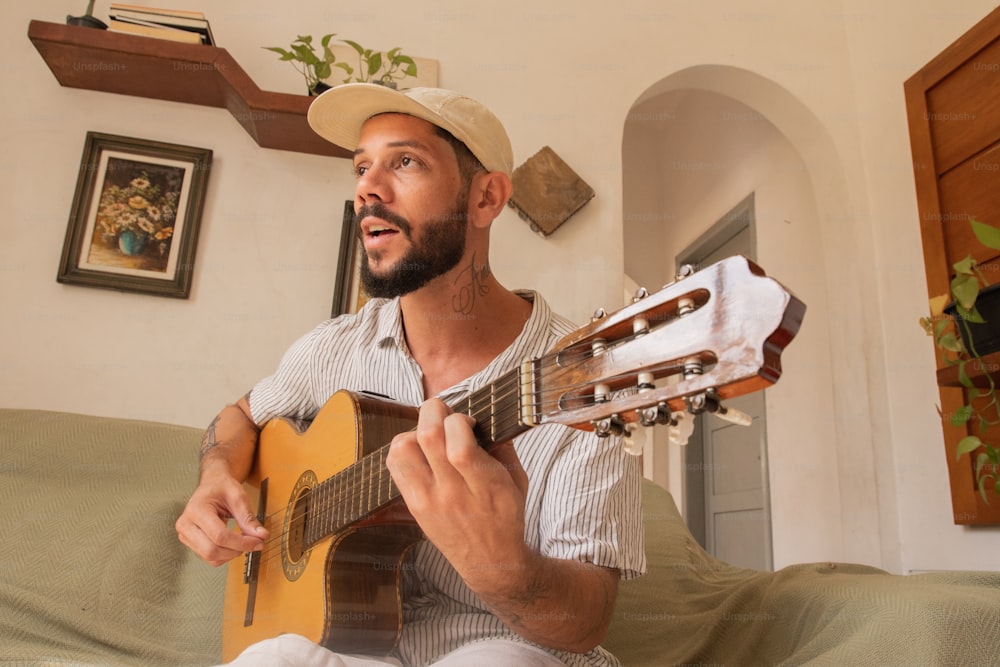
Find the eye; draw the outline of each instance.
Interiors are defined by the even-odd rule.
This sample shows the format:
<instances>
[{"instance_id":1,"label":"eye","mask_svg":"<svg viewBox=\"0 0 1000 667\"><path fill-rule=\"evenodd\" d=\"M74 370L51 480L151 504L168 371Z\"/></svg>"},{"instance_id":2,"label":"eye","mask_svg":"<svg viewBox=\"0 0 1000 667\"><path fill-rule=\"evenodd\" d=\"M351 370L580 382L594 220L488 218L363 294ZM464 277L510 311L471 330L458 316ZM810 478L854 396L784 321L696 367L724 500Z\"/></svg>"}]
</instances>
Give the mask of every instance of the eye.
<instances>
[{"instance_id":1,"label":"eye","mask_svg":"<svg viewBox=\"0 0 1000 667\"><path fill-rule=\"evenodd\" d=\"M360 177L364 175L369 167L362 165L354 165L353 170L355 177Z\"/></svg>"}]
</instances>

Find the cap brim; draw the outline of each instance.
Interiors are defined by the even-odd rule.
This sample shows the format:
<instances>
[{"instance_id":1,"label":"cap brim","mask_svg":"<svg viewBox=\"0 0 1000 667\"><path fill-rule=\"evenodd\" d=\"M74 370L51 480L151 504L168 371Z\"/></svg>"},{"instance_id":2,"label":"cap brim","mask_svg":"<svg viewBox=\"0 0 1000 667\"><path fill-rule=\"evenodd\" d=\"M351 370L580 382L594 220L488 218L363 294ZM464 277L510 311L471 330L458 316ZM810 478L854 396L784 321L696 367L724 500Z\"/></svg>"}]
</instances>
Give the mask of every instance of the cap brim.
<instances>
[{"instance_id":1,"label":"cap brim","mask_svg":"<svg viewBox=\"0 0 1000 667\"><path fill-rule=\"evenodd\" d=\"M366 83L353 83L336 86L316 97L309 107L307 117L309 124L316 133L328 141L351 151L357 149L363 124L371 117L380 113L403 113L421 118L453 133L441 117L399 91L382 85Z\"/></svg>"}]
</instances>

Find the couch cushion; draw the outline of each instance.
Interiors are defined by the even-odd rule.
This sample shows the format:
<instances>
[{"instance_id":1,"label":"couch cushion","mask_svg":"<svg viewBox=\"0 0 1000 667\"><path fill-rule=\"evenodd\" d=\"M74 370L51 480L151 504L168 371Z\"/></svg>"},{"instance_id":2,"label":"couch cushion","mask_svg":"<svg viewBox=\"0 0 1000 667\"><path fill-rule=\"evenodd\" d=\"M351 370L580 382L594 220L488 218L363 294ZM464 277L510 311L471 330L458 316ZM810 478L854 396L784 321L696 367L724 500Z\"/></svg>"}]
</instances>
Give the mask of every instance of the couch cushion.
<instances>
[{"instance_id":1,"label":"couch cushion","mask_svg":"<svg viewBox=\"0 0 1000 667\"><path fill-rule=\"evenodd\" d=\"M1000 654L1000 572L943 572L903 576L862 565L838 563L796 564L771 573L735 567L708 555L690 535L668 491L646 480L643 487L643 507L648 569L646 576L622 582L614 619L604 646L616 654L626 667L659 667L678 664L860 666L995 665Z\"/></svg>"},{"instance_id":2,"label":"couch cushion","mask_svg":"<svg viewBox=\"0 0 1000 667\"><path fill-rule=\"evenodd\" d=\"M161 424L39 411L0 410L0 517L6 530L0 548L0 660L21 664L128 665L197 665L218 662L220 654L220 621L225 572L202 563L178 542L173 525L196 481L200 430Z\"/></svg>"}]
</instances>

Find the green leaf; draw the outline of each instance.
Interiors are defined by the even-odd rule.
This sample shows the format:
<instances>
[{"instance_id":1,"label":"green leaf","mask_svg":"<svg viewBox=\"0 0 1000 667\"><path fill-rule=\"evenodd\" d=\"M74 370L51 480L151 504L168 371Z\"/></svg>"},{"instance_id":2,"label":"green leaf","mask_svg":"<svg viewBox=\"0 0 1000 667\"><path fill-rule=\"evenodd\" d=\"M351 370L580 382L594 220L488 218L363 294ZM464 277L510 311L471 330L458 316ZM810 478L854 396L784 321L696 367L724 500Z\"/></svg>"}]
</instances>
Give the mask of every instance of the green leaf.
<instances>
[{"instance_id":1,"label":"green leaf","mask_svg":"<svg viewBox=\"0 0 1000 667\"><path fill-rule=\"evenodd\" d=\"M989 463L989 456L984 452L982 452L977 455L976 460L975 469L977 477L982 477L983 468Z\"/></svg>"},{"instance_id":2,"label":"green leaf","mask_svg":"<svg viewBox=\"0 0 1000 667\"><path fill-rule=\"evenodd\" d=\"M342 41L350 46L360 55L364 55L364 48L358 43L351 40L346 40L346 39Z\"/></svg>"},{"instance_id":3,"label":"green leaf","mask_svg":"<svg viewBox=\"0 0 1000 667\"><path fill-rule=\"evenodd\" d=\"M974 384L966 372L966 365L964 361L958 364L958 380L962 386L970 390L974 390Z\"/></svg>"},{"instance_id":4,"label":"green leaf","mask_svg":"<svg viewBox=\"0 0 1000 667\"><path fill-rule=\"evenodd\" d=\"M955 271L958 275L973 275L975 265L975 261L971 255L970 255L952 265Z\"/></svg>"},{"instance_id":5,"label":"green leaf","mask_svg":"<svg viewBox=\"0 0 1000 667\"><path fill-rule=\"evenodd\" d=\"M951 281L951 290L956 302L968 311L974 307L979 291L979 282L976 276L959 274Z\"/></svg>"},{"instance_id":6,"label":"green leaf","mask_svg":"<svg viewBox=\"0 0 1000 667\"><path fill-rule=\"evenodd\" d=\"M959 441L956 447L956 459L960 459L962 455L970 453L979 448L982 444L982 442L978 436L966 436Z\"/></svg>"},{"instance_id":7,"label":"green leaf","mask_svg":"<svg viewBox=\"0 0 1000 667\"><path fill-rule=\"evenodd\" d=\"M951 322L951 320L946 318L942 318L933 324L934 337L939 339Z\"/></svg>"},{"instance_id":8,"label":"green leaf","mask_svg":"<svg viewBox=\"0 0 1000 667\"><path fill-rule=\"evenodd\" d=\"M977 308L974 306L969 310L961 311L962 318L968 322L980 324L985 323L985 320L979 312Z\"/></svg>"},{"instance_id":9,"label":"green leaf","mask_svg":"<svg viewBox=\"0 0 1000 667\"><path fill-rule=\"evenodd\" d=\"M368 64L368 74L373 75L381 68L382 64L382 54L379 52L375 52L370 58Z\"/></svg>"},{"instance_id":10,"label":"green leaf","mask_svg":"<svg viewBox=\"0 0 1000 667\"><path fill-rule=\"evenodd\" d=\"M967 405L961 407L952 414L950 421L952 426L960 426L966 423L971 418L973 411L971 407Z\"/></svg>"},{"instance_id":11,"label":"green leaf","mask_svg":"<svg viewBox=\"0 0 1000 667\"><path fill-rule=\"evenodd\" d=\"M268 50L278 54L282 56L281 60L291 60L295 58L295 54L294 54L287 50L279 47L261 47Z\"/></svg>"},{"instance_id":12,"label":"green leaf","mask_svg":"<svg viewBox=\"0 0 1000 667\"><path fill-rule=\"evenodd\" d=\"M961 352L963 348L957 336L952 332L947 332L938 339L937 343L940 348L950 352Z\"/></svg>"},{"instance_id":13,"label":"green leaf","mask_svg":"<svg viewBox=\"0 0 1000 667\"><path fill-rule=\"evenodd\" d=\"M1000 250L1000 229L970 218L969 222L974 233L979 242L992 249Z\"/></svg>"}]
</instances>

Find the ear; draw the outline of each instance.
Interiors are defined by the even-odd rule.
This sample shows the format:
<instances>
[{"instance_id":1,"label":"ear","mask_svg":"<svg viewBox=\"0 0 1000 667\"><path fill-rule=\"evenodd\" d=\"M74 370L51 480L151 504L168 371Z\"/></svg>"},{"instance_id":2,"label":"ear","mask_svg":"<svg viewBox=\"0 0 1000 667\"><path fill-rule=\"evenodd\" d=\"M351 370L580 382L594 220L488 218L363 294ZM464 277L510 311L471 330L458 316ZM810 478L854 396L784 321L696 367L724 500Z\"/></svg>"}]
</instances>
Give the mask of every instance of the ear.
<instances>
[{"instance_id":1,"label":"ear","mask_svg":"<svg viewBox=\"0 0 1000 667\"><path fill-rule=\"evenodd\" d=\"M506 205L512 193L512 183L510 178L506 173L498 172L479 172L474 177L470 192L470 218L477 227L488 227L496 217L498 217Z\"/></svg>"}]
</instances>

